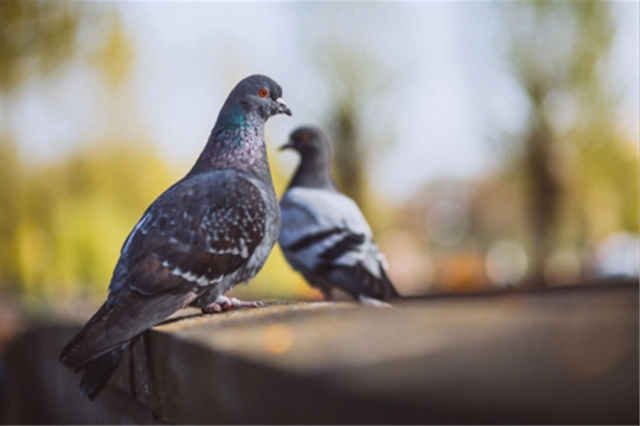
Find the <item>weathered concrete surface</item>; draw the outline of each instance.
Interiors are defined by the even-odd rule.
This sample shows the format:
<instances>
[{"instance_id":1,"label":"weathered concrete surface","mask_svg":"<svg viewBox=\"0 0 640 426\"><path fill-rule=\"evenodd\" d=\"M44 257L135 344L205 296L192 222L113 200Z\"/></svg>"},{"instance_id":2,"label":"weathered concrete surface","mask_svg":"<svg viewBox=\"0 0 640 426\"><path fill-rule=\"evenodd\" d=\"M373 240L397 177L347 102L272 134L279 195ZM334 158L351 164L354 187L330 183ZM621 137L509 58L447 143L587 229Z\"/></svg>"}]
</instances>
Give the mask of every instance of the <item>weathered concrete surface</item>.
<instances>
[{"instance_id":1,"label":"weathered concrete surface","mask_svg":"<svg viewBox=\"0 0 640 426\"><path fill-rule=\"evenodd\" d=\"M56 423L106 423L325 424L329 423L390 424L494 423L511 424L638 424L638 365L639 359L638 282L621 285L572 288L552 291L473 297L452 297L407 301L392 309L365 308L345 303L288 304L207 316L180 316L142 336L110 385L93 404L76 396L79 378L56 362L59 351L78 328L43 328L22 339L6 358L10 381L1 418L5 422Z\"/></svg>"}]
</instances>

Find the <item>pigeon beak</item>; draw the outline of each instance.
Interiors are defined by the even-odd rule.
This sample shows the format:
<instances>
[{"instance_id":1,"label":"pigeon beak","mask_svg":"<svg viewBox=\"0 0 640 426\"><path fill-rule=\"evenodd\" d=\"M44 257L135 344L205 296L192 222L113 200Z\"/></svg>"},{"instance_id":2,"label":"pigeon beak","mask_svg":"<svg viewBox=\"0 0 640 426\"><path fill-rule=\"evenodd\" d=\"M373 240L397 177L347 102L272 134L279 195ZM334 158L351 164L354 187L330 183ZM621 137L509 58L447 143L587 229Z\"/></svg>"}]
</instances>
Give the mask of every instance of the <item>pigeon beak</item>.
<instances>
[{"instance_id":1,"label":"pigeon beak","mask_svg":"<svg viewBox=\"0 0 640 426\"><path fill-rule=\"evenodd\" d=\"M288 141L277 150L282 151L283 151L287 149L290 149L294 148L294 142L291 140Z\"/></svg>"},{"instance_id":2,"label":"pigeon beak","mask_svg":"<svg viewBox=\"0 0 640 426\"><path fill-rule=\"evenodd\" d=\"M277 109L277 113L283 113L289 116L292 116L292 113L289 107L287 106L282 98L278 98L275 102L276 102L278 106Z\"/></svg>"}]
</instances>

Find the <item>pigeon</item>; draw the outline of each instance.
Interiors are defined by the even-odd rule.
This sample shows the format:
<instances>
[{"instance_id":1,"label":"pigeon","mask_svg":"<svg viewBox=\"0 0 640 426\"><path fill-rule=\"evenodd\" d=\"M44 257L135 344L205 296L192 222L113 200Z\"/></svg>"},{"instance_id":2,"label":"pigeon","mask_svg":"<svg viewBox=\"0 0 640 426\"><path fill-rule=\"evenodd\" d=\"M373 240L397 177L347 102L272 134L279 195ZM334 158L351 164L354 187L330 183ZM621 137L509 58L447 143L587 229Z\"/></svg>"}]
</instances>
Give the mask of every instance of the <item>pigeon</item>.
<instances>
[{"instance_id":1,"label":"pigeon","mask_svg":"<svg viewBox=\"0 0 640 426\"><path fill-rule=\"evenodd\" d=\"M301 155L301 161L280 203L282 222L279 243L285 257L292 267L303 275L310 285L319 289L327 300L331 300L333 288L338 288L348 293L356 300L366 305L387 306L383 301L401 298L385 272L386 263L384 257L372 239L372 232L366 220L355 202L338 191L330 175L330 148L326 136L316 127L302 127L291 133L289 141L279 149L293 149Z\"/></svg>"},{"instance_id":2,"label":"pigeon","mask_svg":"<svg viewBox=\"0 0 640 426\"><path fill-rule=\"evenodd\" d=\"M269 77L255 74L239 82L225 101L206 145L193 167L187 175L164 192L149 206L124 243L109 286L108 298L79 333L64 348L60 357L61 362L77 371L85 370L80 386L80 395L93 400L106 385L133 339L182 308L197 307L204 313L261 305L255 302L243 302L222 295L231 288L254 277L264 264L277 240L280 228L280 211L271 178L264 139L264 124L269 117L283 113L291 116L291 111L283 101L281 87Z\"/></svg>"}]
</instances>

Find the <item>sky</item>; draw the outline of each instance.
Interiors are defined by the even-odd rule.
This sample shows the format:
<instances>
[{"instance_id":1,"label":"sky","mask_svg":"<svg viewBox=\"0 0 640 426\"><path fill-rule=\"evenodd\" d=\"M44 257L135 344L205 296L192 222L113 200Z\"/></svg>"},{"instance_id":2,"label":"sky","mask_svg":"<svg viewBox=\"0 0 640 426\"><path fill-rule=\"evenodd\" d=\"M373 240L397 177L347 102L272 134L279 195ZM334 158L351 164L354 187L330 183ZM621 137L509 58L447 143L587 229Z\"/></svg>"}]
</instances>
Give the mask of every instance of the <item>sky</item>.
<instances>
[{"instance_id":1,"label":"sky","mask_svg":"<svg viewBox=\"0 0 640 426\"><path fill-rule=\"evenodd\" d=\"M373 58L392 77L388 89L370 95L371 102L363 106L364 140L372 142L368 160L371 180L380 196L399 203L409 197L426 182L438 178L474 178L490 171L499 164L494 138L501 132L517 132L526 118L527 104L504 60L495 3L401 3L397 4L325 3L123 3L82 6L117 10L135 54L130 77L116 95L99 84L99 77L86 65L75 66L53 83L33 83L3 108L3 122L10 123L23 156L34 162L57 160L88 141L87 135L119 135L152 141L169 162L186 171L202 149L227 94L242 77L257 73L269 75L281 84L294 117L274 116L265 127L268 145L273 149L285 142L289 133L298 125L323 124L333 105L326 75L318 70L319 47L328 41L336 41L355 52ZM633 137L637 137L639 109L638 2L613 4L619 35L613 46L610 79L621 95L621 126ZM294 154L274 154L286 175L290 174L297 160ZM107 104L120 113L105 113Z\"/></svg>"}]
</instances>

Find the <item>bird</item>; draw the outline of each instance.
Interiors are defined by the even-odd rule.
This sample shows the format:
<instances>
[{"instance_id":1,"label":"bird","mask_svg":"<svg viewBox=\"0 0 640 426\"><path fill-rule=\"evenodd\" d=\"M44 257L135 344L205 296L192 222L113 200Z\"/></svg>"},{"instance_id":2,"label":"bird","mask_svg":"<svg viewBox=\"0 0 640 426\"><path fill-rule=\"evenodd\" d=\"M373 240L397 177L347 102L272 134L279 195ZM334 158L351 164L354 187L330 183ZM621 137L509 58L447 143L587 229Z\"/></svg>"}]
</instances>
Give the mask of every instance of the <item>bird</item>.
<instances>
[{"instance_id":1,"label":"bird","mask_svg":"<svg viewBox=\"0 0 640 426\"><path fill-rule=\"evenodd\" d=\"M385 272L386 260L373 240L372 231L357 204L350 198L339 192L332 179L330 170L331 156L329 141L320 129L310 126L303 126L293 131L281 150L291 149L299 153L301 160L280 202L282 222L279 244L286 259L295 271L299 271L310 285L319 289L327 300L331 300L334 288L342 289L363 305L390 306L385 301L402 298Z\"/></svg>"},{"instance_id":2,"label":"bird","mask_svg":"<svg viewBox=\"0 0 640 426\"><path fill-rule=\"evenodd\" d=\"M85 370L80 385L80 395L93 400L105 387L133 339L182 308L195 307L209 313L238 308L260 306L260 302L245 302L225 297L224 293L236 285L250 280L261 269L277 240L280 228L280 210L271 178L264 137L264 128L266 120L276 114L293 115L282 98L282 87L268 76L252 75L242 80L233 88L221 109L207 143L191 169L185 176L159 196L146 210L124 242L110 282L107 300L62 351L59 361L77 371Z\"/></svg>"}]
</instances>

